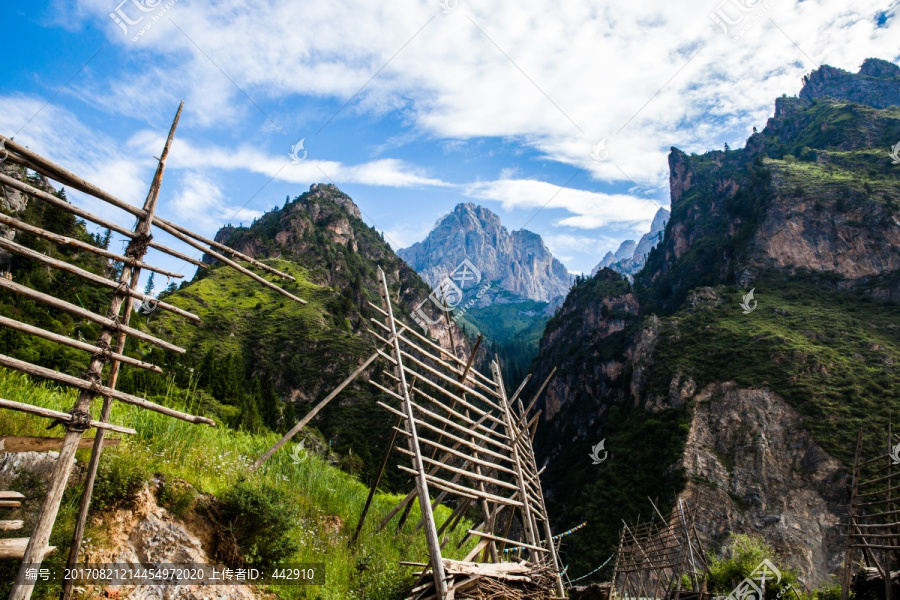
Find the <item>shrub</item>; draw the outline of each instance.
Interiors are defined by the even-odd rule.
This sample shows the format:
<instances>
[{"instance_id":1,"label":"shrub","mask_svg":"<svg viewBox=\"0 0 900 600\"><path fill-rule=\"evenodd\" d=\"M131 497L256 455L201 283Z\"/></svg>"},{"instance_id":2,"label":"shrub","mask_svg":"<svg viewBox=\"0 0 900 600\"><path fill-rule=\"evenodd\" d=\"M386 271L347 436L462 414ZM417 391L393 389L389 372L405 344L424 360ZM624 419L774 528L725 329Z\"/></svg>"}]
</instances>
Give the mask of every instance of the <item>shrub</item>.
<instances>
[{"instance_id":1,"label":"shrub","mask_svg":"<svg viewBox=\"0 0 900 600\"><path fill-rule=\"evenodd\" d=\"M789 585L799 593L801 587L797 585L799 576L794 570L778 563L772 548L762 537L733 533L720 558L712 554L709 558L709 588L712 593L727 595L745 578L751 575L764 560L770 560L782 574L780 583L767 587L765 591L766 600L775 600L780 590Z\"/></svg>"},{"instance_id":2,"label":"shrub","mask_svg":"<svg viewBox=\"0 0 900 600\"><path fill-rule=\"evenodd\" d=\"M179 478L163 482L162 488L159 496L160 504L173 514L180 517L185 515L193 506L197 493L193 486Z\"/></svg>"},{"instance_id":3,"label":"shrub","mask_svg":"<svg viewBox=\"0 0 900 600\"><path fill-rule=\"evenodd\" d=\"M240 482L221 495L221 513L224 525L233 535L243 559L247 564L262 567L268 567L280 562L299 550L299 546L291 537L290 533L299 519L300 513L290 495L281 489L266 485L258 486L245 482Z\"/></svg>"},{"instance_id":4,"label":"shrub","mask_svg":"<svg viewBox=\"0 0 900 600\"><path fill-rule=\"evenodd\" d=\"M109 457L107 461L101 461L98 470L92 497L91 509L97 511L119 505L128 501L142 488L145 483L151 481L152 475L143 462L135 460L118 452L111 452L105 455Z\"/></svg>"}]
</instances>

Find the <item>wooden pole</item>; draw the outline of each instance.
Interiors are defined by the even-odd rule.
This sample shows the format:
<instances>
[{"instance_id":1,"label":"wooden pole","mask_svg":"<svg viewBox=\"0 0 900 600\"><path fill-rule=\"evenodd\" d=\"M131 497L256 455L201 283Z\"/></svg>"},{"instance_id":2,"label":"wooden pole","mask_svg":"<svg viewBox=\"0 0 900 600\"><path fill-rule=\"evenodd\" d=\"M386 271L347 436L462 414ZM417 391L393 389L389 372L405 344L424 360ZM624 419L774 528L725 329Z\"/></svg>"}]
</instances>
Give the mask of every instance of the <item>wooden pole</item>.
<instances>
[{"instance_id":1,"label":"wooden pole","mask_svg":"<svg viewBox=\"0 0 900 600\"><path fill-rule=\"evenodd\" d=\"M104 329L112 331L117 330L126 331L129 335L148 342L164 349L181 354L186 353L185 349L167 342L137 329L124 326L115 319L118 315L114 313L107 313L112 316L104 317L75 305L0 277L0 288L4 288L23 296L65 311L69 313L102 325ZM117 290L114 297L126 297ZM108 344L108 339L103 342ZM127 268L122 272L128 272Z\"/></svg>"},{"instance_id":2,"label":"wooden pole","mask_svg":"<svg viewBox=\"0 0 900 600\"><path fill-rule=\"evenodd\" d=\"M64 491L75 460L75 453L85 428L83 421L90 418L91 403L97 394L94 389L82 390L72 412L74 420L66 424L67 430L60 452L49 481L48 488L8 600L30 600L35 585L26 578L27 570L40 565L47 548L51 532L57 516ZM155 197L146 209L146 219L138 224L133 238L125 254L137 260L142 260L146 253L150 238L150 227L156 206ZM93 357L83 378L93 386L99 387L100 374L105 363L104 357ZM121 305L128 296L117 290L110 304L108 315L112 318L119 316ZM116 329L104 326L97 345L107 347ZM131 285L131 273L129 269L123 269L120 280L123 289ZM170 144L183 104L178 110L166 144Z\"/></svg>"},{"instance_id":3,"label":"wooden pole","mask_svg":"<svg viewBox=\"0 0 900 600\"><path fill-rule=\"evenodd\" d=\"M127 237L132 238L136 235L132 230L92 214L63 200L2 173L0 173L0 183L52 204L57 207L70 213ZM201 268L209 268L206 264L201 261L155 242L150 241L149 247L160 251ZM9 154L10 160L14 161L14 154Z\"/></svg>"},{"instance_id":4,"label":"wooden pole","mask_svg":"<svg viewBox=\"0 0 900 600\"><path fill-rule=\"evenodd\" d=\"M854 552L853 544L854 518L854 510L858 492L859 471L859 467L862 439L862 428L859 428L852 479L850 505L848 513L848 546L845 560L844 571L842 581L842 600L849 600L849 595L852 573L852 564Z\"/></svg>"},{"instance_id":5,"label":"wooden pole","mask_svg":"<svg viewBox=\"0 0 900 600\"><path fill-rule=\"evenodd\" d=\"M0 399L0 408L4 408L43 417L61 421L65 423L74 420L71 414L8 400ZM137 434L136 430L93 420L88 424L92 427L132 435Z\"/></svg>"},{"instance_id":6,"label":"wooden pole","mask_svg":"<svg viewBox=\"0 0 900 600\"><path fill-rule=\"evenodd\" d=\"M510 446L514 467L516 471L516 481L522 501L523 525L527 544L532 547L537 545L529 503L522 470L522 465L517 444L511 443ZM511 413L508 406L499 366L495 360L491 364L495 384L501 395L500 402L507 432L510 437L515 437L516 431ZM532 552L533 561L538 561L539 557Z\"/></svg>"},{"instance_id":7,"label":"wooden pole","mask_svg":"<svg viewBox=\"0 0 900 600\"><path fill-rule=\"evenodd\" d=\"M118 400L192 423L215 426L215 422L209 418L187 414L117 390L113 390L98 383L94 380L89 380L72 376L0 354L0 365L32 375L40 378L47 379L80 389L85 393L93 393L97 395L109 395ZM84 418L80 421L86 425Z\"/></svg>"},{"instance_id":8,"label":"wooden pole","mask_svg":"<svg viewBox=\"0 0 900 600\"><path fill-rule=\"evenodd\" d=\"M406 415L406 427L409 450L414 454L413 463L421 513L425 523L425 530L435 588L439 599L443 600L447 594L447 586L437 529L431 507L427 481L416 429L411 401L402 362L403 357L394 320L387 279L380 266L378 272L384 309L388 316L385 323L389 328L393 341L393 352L396 363L396 377L400 380L399 390L404 398L404 411Z\"/></svg>"},{"instance_id":9,"label":"wooden pole","mask_svg":"<svg viewBox=\"0 0 900 600\"><path fill-rule=\"evenodd\" d=\"M74 532L67 563L68 568L74 568L78 560L100 459L105 445L102 435L99 431L93 443L91 456L89 461ZM145 214L157 203L168 154L183 105L182 101L172 125L157 166L144 206ZM115 361L111 364L107 382L107 388L115 389L120 369L120 361ZM132 271L129 287L131 293L137 290L141 268L136 262L129 265ZM123 320L126 325L130 324L135 297L132 293L126 298L123 316ZM111 415L112 397L105 394L101 411L101 421L108 421ZM61 600L70 600L74 590L74 580L68 578L64 583ZM117 352L124 352L126 334L120 331L117 341ZM135 229L140 228L140 220Z\"/></svg>"},{"instance_id":10,"label":"wooden pole","mask_svg":"<svg viewBox=\"0 0 900 600\"><path fill-rule=\"evenodd\" d=\"M252 473L268 460L274 453L302 429L310 421L335 397L373 362L379 357L379 352L372 355L352 373L324 399L317 404L309 413L255 462L250 467L249 472Z\"/></svg>"},{"instance_id":11,"label":"wooden pole","mask_svg":"<svg viewBox=\"0 0 900 600\"><path fill-rule=\"evenodd\" d=\"M6 149L19 154L30 162L35 170L66 185L72 187L128 212L140 219L146 219L156 225L167 226L206 244L227 251L237 258L250 262L256 266L290 280L295 280L292 276L281 272L235 250L160 218L156 218L153 211L148 211L146 207L142 210L130 204L119 199L59 165L31 151L27 148L1 135L0 140L4 141ZM158 189L154 192L158 195Z\"/></svg>"},{"instance_id":12,"label":"wooden pole","mask_svg":"<svg viewBox=\"0 0 900 600\"><path fill-rule=\"evenodd\" d=\"M0 247L17 254L44 264L50 267L73 274L98 285L111 289L117 289L120 285L113 281L80 268L63 261L57 260L14 242L0 238ZM158 301L159 308L200 323L200 318L194 314L162 301ZM129 296L142 299L146 296L129 287L126 292Z\"/></svg>"},{"instance_id":13,"label":"wooden pole","mask_svg":"<svg viewBox=\"0 0 900 600\"><path fill-rule=\"evenodd\" d=\"M371 486L356 529L348 545L352 546L358 538L362 528L369 509L383 474L386 468L392 450L396 441L397 431L395 427L389 444L385 453L383 461L374 481ZM397 427L401 426L403 418L399 418L397 423Z\"/></svg>"}]
</instances>

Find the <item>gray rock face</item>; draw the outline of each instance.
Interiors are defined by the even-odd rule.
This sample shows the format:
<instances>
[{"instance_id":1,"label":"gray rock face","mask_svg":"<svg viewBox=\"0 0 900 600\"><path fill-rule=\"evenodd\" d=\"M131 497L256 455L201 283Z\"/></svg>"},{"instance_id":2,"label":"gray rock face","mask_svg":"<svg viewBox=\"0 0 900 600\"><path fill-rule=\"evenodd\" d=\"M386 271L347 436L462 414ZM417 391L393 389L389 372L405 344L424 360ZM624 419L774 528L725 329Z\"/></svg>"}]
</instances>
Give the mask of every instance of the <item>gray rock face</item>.
<instances>
[{"instance_id":1,"label":"gray rock face","mask_svg":"<svg viewBox=\"0 0 900 600\"><path fill-rule=\"evenodd\" d=\"M869 57L863 64L857 74L826 65L812 72L805 80L805 84L799 96L806 100L827 97L856 102L877 108L885 108L891 106L900 105L900 67L888 61Z\"/></svg>"},{"instance_id":2,"label":"gray rock face","mask_svg":"<svg viewBox=\"0 0 900 600\"><path fill-rule=\"evenodd\" d=\"M838 571L845 549L842 528L847 480L840 462L821 449L804 429L800 415L775 393L765 389L743 389L732 383L713 383L692 396L695 406L691 430L682 462L691 481L681 496L694 508L698 530L703 542L710 547L730 533L761 534L789 564L801 571L805 584L815 586L828 581L829 573Z\"/></svg>"},{"instance_id":3,"label":"gray rock face","mask_svg":"<svg viewBox=\"0 0 900 600\"><path fill-rule=\"evenodd\" d=\"M482 281L496 282L492 290L503 290L523 298L547 302L566 294L573 280L564 265L552 255L538 234L525 230L509 232L501 223L498 216L485 208L470 203L457 205L453 212L443 218L422 242L418 242L396 253L431 285L436 285L467 259L481 272Z\"/></svg>"},{"instance_id":4,"label":"gray rock face","mask_svg":"<svg viewBox=\"0 0 900 600\"><path fill-rule=\"evenodd\" d=\"M655 215L649 232L643 235L637 243L632 240L623 241L615 254L609 251L592 271L592 276L603 268L610 268L624 275L633 275L643 268L648 254L659 242L661 234L665 231L665 227L670 217L670 212L666 209L660 208Z\"/></svg>"}]
</instances>

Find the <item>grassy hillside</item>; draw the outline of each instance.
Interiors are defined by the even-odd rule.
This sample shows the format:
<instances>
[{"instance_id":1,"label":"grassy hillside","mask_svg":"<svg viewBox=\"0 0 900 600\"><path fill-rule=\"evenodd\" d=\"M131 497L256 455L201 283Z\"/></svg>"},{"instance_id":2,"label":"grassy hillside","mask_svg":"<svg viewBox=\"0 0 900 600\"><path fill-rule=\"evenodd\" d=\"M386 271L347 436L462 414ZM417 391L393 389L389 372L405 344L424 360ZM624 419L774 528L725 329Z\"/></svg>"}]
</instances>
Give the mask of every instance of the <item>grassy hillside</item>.
<instances>
[{"instance_id":1,"label":"grassy hillside","mask_svg":"<svg viewBox=\"0 0 900 600\"><path fill-rule=\"evenodd\" d=\"M224 428L192 425L123 404L115 404L111 421L135 429L139 435L125 436L119 446L105 451L95 492L93 515L101 517L112 506L126 505L135 492L156 477L165 478L160 503L173 514L185 516L227 515L241 511L248 525L243 528L234 520L239 549L251 562L274 558L281 562L326 563L326 584L306 590L301 587L270 588L281 598L361 599L382 600L402 598L402 589L413 582L409 568L399 566L398 560L423 561L428 557L423 535L413 531L416 519L410 518L399 533L394 522L376 535L375 524L401 499L401 495L378 493L357 546L347 548L368 492L363 484L313 453L301 464L293 464L288 446L275 455L264 467L249 477L245 468L278 438L274 434L256 435ZM23 375L0 369L0 397L64 411L74 403L73 393L35 384ZM81 490L77 481L66 492L58 522L50 541L61 550L48 561L61 566L68 551ZM22 477L12 487L28 497L22 509L6 512L3 518L25 518L25 530L31 529L46 483L36 478ZM47 420L10 411L0 411L0 435L46 435ZM87 535L93 548L107 544L105 527L90 519ZM0 562L0 595L7 595L17 563ZM455 550L466 523L461 524L444 551L448 557L460 558L470 547ZM41 600L56 598L59 590L44 585L34 597ZM439 525L449 516L450 510L442 506L436 512ZM253 505L282 510L255 514ZM190 397L186 407L170 399L169 405L192 409ZM86 461L89 451L78 451L79 461ZM0 536L14 538L18 532L2 532Z\"/></svg>"}]
</instances>

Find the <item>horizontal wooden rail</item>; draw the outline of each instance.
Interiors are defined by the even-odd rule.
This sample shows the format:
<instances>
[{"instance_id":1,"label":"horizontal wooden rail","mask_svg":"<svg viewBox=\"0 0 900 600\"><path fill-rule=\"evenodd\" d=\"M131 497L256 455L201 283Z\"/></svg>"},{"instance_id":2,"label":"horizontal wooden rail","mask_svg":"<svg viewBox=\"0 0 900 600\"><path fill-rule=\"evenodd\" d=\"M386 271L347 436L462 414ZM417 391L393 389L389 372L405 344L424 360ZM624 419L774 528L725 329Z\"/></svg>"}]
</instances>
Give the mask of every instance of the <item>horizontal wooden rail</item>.
<instances>
[{"instance_id":1,"label":"horizontal wooden rail","mask_svg":"<svg viewBox=\"0 0 900 600\"><path fill-rule=\"evenodd\" d=\"M499 542L503 542L514 546L545 553L550 551L546 548L525 543L523 542L514 540L475 530L467 530L469 534Z\"/></svg>"},{"instance_id":2,"label":"horizontal wooden rail","mask_svg":"<svg viewBox=\"0 0 900 600\"><path fill-rule=\"evenodd\" d=\"M13 242L0 237L0 248L4 248L12 252L59 270L73 274L86 280L109 289L117 289L121 287L119 283L87 271L69 263L55 259ZM156 301L159 308L199 323L201 318L194 314L162 301ZM147 296L129 287L124 287L124 292L135 299L142 299Z\"/></svg>"},{"instance_id":3,"label":"horizontal wooden rail","mask_svg":"<svg viewBox=\"0 0 900 600\"><path fill-rule=\"evenodd\" d=\"M93 214L53 195L36 188L4 174L0 172L0 183L4 184L52 204L70 213L129 238L134 238L136 234L132 230ZM194 258L155 242L151 241L150 247L201 268L209 268L206 264ZM10 158L14 157L11 153Z\"/></svg>"},{"instance_id":4,"label":"horizontal wooden rail","mask_svg":"<svg viewBox=\"0 0 900 600\"><path fill-rule=\"evenodd\" d=\"M54 307L99 324L114 331L123 331L135 338L141 339L157 346L183 355L186 350L137 329L115 322L111 319L104 317L70 303L2 278L0 278L0 288L5 288L18 294Z\"/></svg>"},{"instance_id":5,"label":"horizontal wooden rail","mask_svg":"<svg viewBox=\"0 0 900 600\"><path fill-rule=\"evenodd\" d=\"M51 380L84 390L93 391L99 395L110 397L127 403L196 424L206 424L214 427L216 422L205 417L196 416L181 412L123 392L100 385L93 385L89 381L29 363L0 354L0 365L38 377Z\"/></svg>"},{"instance_id":6,"label":"horizontal wooden rail","mask_svg":"<svg viewBox=\"0 0 900 600\"><path fill-rule=\"evenodd\" d=\"M0 223L9 226L26 233L49 240L60 245L64 245L90 252L109 259L146 270L152 271L171 278L184 278L183 274L168 271L142 261L136 260L107 250L79 240L38 228L4 214L0 213Z\"/></svg>"},{"instance_id":7,"label":"horizontal wooden rail","mask_svg":"<svg viewBox=\"0 0 900 600\"><path fill-rule=\"evenodd\" d=\"M455 484L433 475L425 474L426 481L442 489L447 489L450 493L477 498L484 498L492 502L513 506L522 506L522 503L516 500L465 487L461 485ZM398 465L399 469L414 475L418 474L418 471L409 468L402 465Z\"/></svg>"},{"instance_id":8,"label":"horizontal wooden rail","mask_svg":"<svg viewBox=\"0 0 900 600\"><path fill-rule=\"evenodd\" d=\"M47 418L68 422L73 419L72 415L62 412L4 399L0 399L0 408L4 408ZM94 420L91 420L90 425L92 427L132 435L137 434L136 430Z\"/></svg>"},{"instance_id":9,"label":"horizontal wooden rail","mask_svg":"<svg viewBox=\"0 0 900 600\"><path fill-rule=\"evenodd\" d=\"M12 329L16 330L82 350L94 354L103 353L102 349L91 344L47 331L0 315L0 325ZM109 351L109 356L118 361L155 372L162 373L162 369L155 365L143 362L137 359L111 351Z\"/></svg>"},{"instance_id":10,"label":"horizontal wooden rail","mask_svg":"<svg viewBox=\"0 0 900 600\"><path fill-rule=\"evenodd\" d=\"M146 218L148 214L144 210L121 200L50 160L7 138L0 136L0 140L4 141L7 150L18 154L27 161L32 169L73 188L90 195L129 213L138 218ZM237 251L163 219L155 215L151 221L154 226L160 225L174 229L212 247L223 249L239 258L287 279L293 280L294 278Z\"/></svg>"},{"instance_id":11,"label":"horizontal wooden rail","mask_svg":"<svg viewBox=\"0 0 900 600\"><path fill-rule=\"evenodd\" d=\"M489 468L494 468L508 473L515 474L515 471L501 465L471 456L456 449L461 445L457 443L454 448L447 447L437 442L424 438L420 438L421 442L458 458ZM397 445L396 450L402 453L412 455L409 451ZM406 431L398 429L401 434L408 435ZM511 462L510 458L505 460Z\"/></svg>"}]
</instances>

